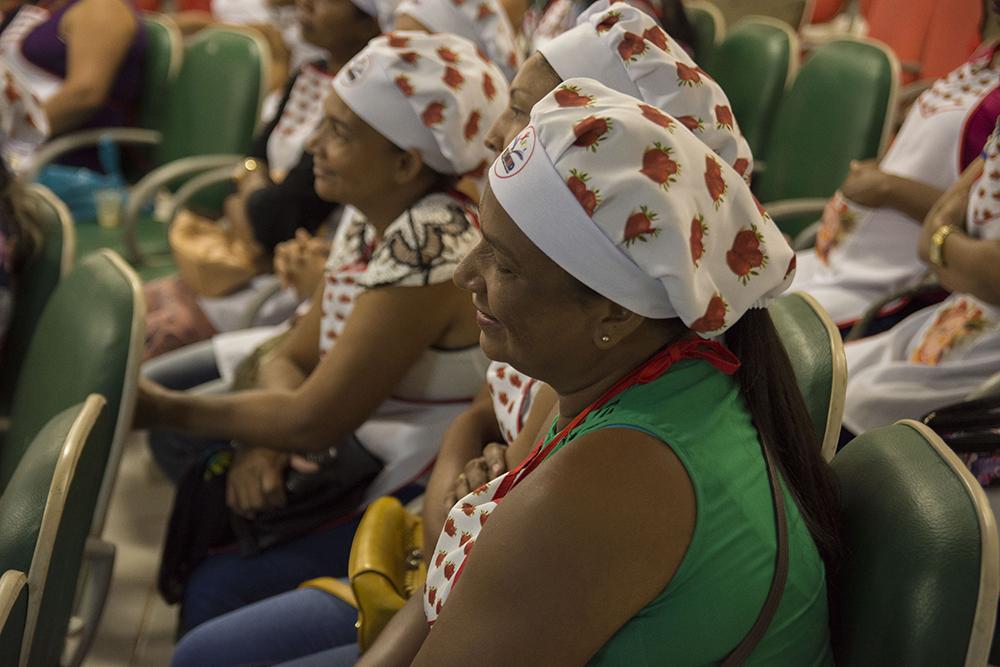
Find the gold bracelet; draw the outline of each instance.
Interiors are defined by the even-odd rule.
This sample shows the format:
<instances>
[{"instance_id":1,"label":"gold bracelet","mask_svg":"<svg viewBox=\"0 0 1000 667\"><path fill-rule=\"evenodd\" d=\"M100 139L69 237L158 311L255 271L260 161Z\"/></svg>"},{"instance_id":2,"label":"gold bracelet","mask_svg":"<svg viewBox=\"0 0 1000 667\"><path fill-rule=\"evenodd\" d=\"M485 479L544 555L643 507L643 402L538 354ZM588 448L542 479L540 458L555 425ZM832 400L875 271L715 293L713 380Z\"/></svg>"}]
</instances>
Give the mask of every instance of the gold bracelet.
<instances>
[{"instance_id":1,"label":"gold bracelet","mask_svg":"<svg viewBox=\"0 0 1000 667\"><path fill-rule=\"evenodd\" d=\"M953 225L943 225L936 230L932 236L928 253L928 258L931 264L940 268L946 268L946 264L944 256L944 244L946 239L954 232L959 231L957 227Z\"/></svg>"}]
</instances>

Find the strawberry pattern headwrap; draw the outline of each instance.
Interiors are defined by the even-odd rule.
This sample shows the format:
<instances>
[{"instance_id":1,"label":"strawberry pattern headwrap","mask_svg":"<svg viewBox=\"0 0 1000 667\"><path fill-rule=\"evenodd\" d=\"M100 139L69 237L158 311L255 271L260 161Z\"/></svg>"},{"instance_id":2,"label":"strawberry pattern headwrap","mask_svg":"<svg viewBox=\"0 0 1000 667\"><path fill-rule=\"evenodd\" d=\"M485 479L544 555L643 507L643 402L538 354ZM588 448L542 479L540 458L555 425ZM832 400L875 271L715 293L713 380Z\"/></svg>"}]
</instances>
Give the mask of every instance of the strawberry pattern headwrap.
<instances>
[{"instance_id":1,"label":"strawberry pattern headwrap","mask_svg":"<svg viewBox=\"0 0 1000 667\"><path fill-rule=\"evenodd\" d=\"M380 28L384 32L392 29L394 20L394 13L399 0L352 0L353 4L370 16L376 19Z\"/></svg>"},{"instance_id":2,"label":"strawberry pattern headwrap","mask_svg":"<svg viewBox=\"0 0 1000 667\"><path fill-rule=\"evenodd\" d=\"M762 308L789 286L794 273L795 255L770 217L754 198L741 176L676 119L591 79L569 79L534 106L530 123L495 160L489 172L490 185L499 203L535 245L570 274L603 296L647 318L679 318L692 330L707 338L724 332L750 308ZM567 89L587 99L585 105L565 97Z\"/></svg>"},{"instance_id":3,"label":"strawberry pattern headwrap","mask_svg":"<svg viewBox=\"0 0 1000 667\"><path fill-rule=\"evenodd\" d=\"M585 77L599 80L615 90L640 99L656 109L668 113L682 123L749 182L752 171L752 153L735 120L729 100L720 86L688 56L684 49L660 27L656 20L634 7L618 2L609 6L603 0L581 16L577 26L543 45L538 49L562 79ZM565 91L563 97L584 103L578 91Z\"/></svg>"},{"instance_id":4,"label":"strawberry pattern headwrap","mask_svg":"<svg viewBox=\"0 0 1000 667\"><path fill-rule=\"evenodd\" d=\"M432 32L457 34L472 41L503 71L508 81L514 77L521 63L520 53L515 41L515 33L506 12L498 0L403 0L396 9L396 16L405 14L415 19Z\"/></svg>"},{"instance_id":5,"label":"strawberry pattern headwrap","mask_svg":"<svg viewBox=\"0 0 1000 667\"><path fill-rule=\"evenodd\" d=\"M377 131L402 149L418 149L425 163L439 173L452 175L481 174L493 159L493 153L484 146L484 134L506 107L508 100L507 83L501 71L477 52L476 47L466 39L452 34L428 34L420 32L396 32L376 37L339 71L333 82L335 91L354 112Z\"/></svg>"}]
</instances>

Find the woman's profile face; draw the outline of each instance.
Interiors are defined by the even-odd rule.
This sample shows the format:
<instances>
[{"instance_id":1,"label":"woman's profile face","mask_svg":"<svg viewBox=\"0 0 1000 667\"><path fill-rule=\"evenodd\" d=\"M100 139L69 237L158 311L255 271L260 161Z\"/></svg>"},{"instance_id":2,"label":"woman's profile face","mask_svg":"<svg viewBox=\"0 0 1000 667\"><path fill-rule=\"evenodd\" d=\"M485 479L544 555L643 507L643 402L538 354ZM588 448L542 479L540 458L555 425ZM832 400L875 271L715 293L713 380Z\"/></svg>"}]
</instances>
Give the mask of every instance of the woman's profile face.
<instances>
[{"instance_id":1,"label":"woman's profile face","mask_svg":"<svg viewBox=\"0 0 1000 667\"><path fill-rule=\"evenodd\" d=\"M547 94L560 84L561 80L542 55L538 51L526 60L511 83L508 107L496 120L486 135L485 144L498 155L528 123L532 107Z\"/></svg>"},{"instance_id":2,"label":"woman's profile face","mask_svg":"<svg viewBox=\"0 0 1000 667\"><path fill-rule=\"evenodd\" d=\"M481 241L459 266L454 279L458 286L471 291L481 332L480 344L486 355L494 360L510 363L523 372L540 379L549 380L557 366L594 350L594 334L604 311L605 299L584 290L580 284L536 247L511 219L487 186L480 205Z\"/></svg>"},{"instance_id":3,"label":"woman's profile face","mask_svg":"<svg viewBox=\"0 0 1000 667\"><path fill-rule=\"evenodd\" d=\"M324 119L307 143L307 149L314 157L314 188L321 199L352 205L364 211L366 202L376 201L395 186L396 163L402 151L357 116L338 95L335 90L331 90L324 104Z\"/></svg>"},{"instance_id":4,"label":"woman's profile face","mask_svg":"<svg viewBox=\"0 0 1000 667\"><path fill-rule=\"evenodd\" d=\"M304 39L314 45L331 52L339 60L347 60L363 47L372 38L378 35L380 31L375 19L365 14L349 0L296 0L297 15Z\"/></svg>"}]
</instances>

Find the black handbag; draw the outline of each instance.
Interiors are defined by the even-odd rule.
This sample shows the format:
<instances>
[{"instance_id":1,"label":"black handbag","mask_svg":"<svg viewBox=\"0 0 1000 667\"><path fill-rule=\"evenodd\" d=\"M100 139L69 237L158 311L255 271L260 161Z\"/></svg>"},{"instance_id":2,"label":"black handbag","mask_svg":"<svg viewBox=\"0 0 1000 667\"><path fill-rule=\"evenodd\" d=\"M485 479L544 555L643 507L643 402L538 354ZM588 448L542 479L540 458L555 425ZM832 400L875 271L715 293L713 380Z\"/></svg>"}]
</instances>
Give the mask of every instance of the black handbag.
<instances>
[{"instance_id":1,"label":"black handbag","mask_svg":"<svg viewBox=\"0 0 1000 667\"><path fill-rule=\"evenodd\" d=\"M179 483L170 518L158 578L158 589L168 604L181 601L189 578L200 563L213 552L236 546L242 556L253 556L271 547L312 532L338 518L350 515L356 510L366 488L383 468L382 462L366 450L353 434L339 446L321 454L306 456L321 466L315 473L301 473L289 468L285 476L286 503L284 507L257 514L252 520L233 513L226 503L226 483L232 461L233 445L215 450L187 471Z\"/></svg>"},{"instance_id":2,"label":"black handbag","mask_svg":"<svg viewBox=\"0 0 1000 667\"><path fill-rule=\"evenodd\" d=\"M305 457L321 466L315 473L301 473L291 468L286 472L285 485L287 501L284 507L257 514L252 520L232 513L232 527L244 556L254 555L270 547L308 533L336 518L347 515L357 508L365 490L383 468L382 462L365 449L359 440L352 433L341 445L321 454L310 454Z\"/></svg>"},{"instance_id":3,"label":"black handbag","mask_svg":"<svg viewBox=\"0 0 1000 667\"><path fill-rule=\"evenodd\" d=\"M994 395L949 405L932 411L923 417L922 421L938 434L956 453L967 454L976 453L980 454L1000 452L1000 395Z\"/></svg>"}]
</instances>

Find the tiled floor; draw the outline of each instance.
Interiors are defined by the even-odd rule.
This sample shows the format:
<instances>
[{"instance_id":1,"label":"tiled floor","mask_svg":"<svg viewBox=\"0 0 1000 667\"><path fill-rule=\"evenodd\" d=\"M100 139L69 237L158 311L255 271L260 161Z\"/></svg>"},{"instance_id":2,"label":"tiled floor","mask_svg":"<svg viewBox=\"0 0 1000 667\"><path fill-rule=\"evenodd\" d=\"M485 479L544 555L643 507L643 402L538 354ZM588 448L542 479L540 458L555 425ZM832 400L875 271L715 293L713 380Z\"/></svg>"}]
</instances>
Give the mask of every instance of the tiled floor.
<instances>
[{"instance_id":1,"label":"tiled floor","mask_svg":"<svg viewBox=\"0 0 1000 667\"><path fill-rule=\"evenodd\" d=\"M95 643L83 667L164 667L170 664L177 607L168 607L156 592L155 583L164 532L173 497L173 489L166 480L155 471L143 436L136 435L127 443L110 507L104 537L117 546L113 582Z\"/></svg>"}]
</instances>

